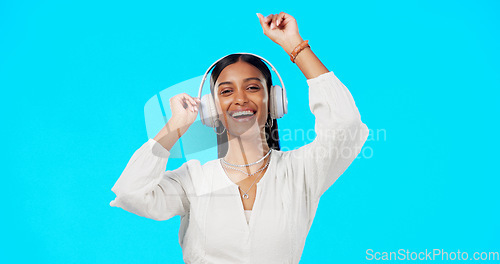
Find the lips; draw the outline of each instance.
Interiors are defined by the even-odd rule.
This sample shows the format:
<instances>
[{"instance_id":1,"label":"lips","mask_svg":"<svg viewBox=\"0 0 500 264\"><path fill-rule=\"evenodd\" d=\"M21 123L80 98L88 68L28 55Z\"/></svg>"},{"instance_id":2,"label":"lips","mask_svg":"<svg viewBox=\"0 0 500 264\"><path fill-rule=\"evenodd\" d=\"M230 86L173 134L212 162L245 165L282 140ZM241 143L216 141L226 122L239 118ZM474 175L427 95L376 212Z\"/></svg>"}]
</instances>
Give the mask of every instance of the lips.
<instances>
[{"instance_id":1,"label":"lips","mask_svg":"<svg viewBox=\"0 0 500 264\"><path fill-rule=\"evenodd\" d=\"M256 112L255 110L246 108L247 109L240 109L228 112L232 119L239 122L243 122L248 121L252 119L256 116Z\"/></svg>"},{"instance_id":2,"label":"lips","mask_svg":"<svg viewBox=\"0 0 500 264\"><path fill-rule=\"evenodd\" d=\"M256 111L256 110L249 108L240 108L242 109L231 110L233 111L228 111L229 115L233 116L235 114L239 112L249 111L254 113L255 115Z\"/></svg>"}]
</instances>

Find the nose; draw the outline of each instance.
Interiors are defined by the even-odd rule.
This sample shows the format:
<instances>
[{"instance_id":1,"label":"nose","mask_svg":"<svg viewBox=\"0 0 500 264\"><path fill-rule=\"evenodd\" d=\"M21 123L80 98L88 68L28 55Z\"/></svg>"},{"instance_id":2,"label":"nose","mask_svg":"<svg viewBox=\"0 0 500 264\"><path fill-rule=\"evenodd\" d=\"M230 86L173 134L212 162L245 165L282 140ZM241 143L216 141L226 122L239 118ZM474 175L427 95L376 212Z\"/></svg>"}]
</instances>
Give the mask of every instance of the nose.
<instances>
[{"instance_id":1,"label":"nose","mask_svg":"<svg viewBox=\"0 0 500 264\"><path fill-rule=\"evenodd\" d=\"M236 89L234 97L235 103L239 104L243 104L247 102L248 102L248 98L246 93L244 89Z\"/></svg>"}]
</instances>

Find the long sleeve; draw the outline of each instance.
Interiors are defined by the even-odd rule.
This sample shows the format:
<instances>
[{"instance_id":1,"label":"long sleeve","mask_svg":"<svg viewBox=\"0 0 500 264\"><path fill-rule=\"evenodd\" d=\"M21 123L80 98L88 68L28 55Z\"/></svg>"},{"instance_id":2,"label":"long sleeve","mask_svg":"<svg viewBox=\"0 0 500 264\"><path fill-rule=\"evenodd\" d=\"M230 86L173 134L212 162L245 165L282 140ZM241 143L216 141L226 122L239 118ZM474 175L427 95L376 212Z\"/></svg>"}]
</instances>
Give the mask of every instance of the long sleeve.
<instances>
[{"instance_id":1,"label":"long sleeve","mask_svg":"<svg viewBox=\"0 0 500 264\"><path fill-rule=\"evenodd\" d=\"M110 206L120 207L125 210L141 216L157 220L166 220L176 215L185 215L189 210L189 202L180 177L177 173L181 170L165 171L170 152L153 139L150 139L140 147L132 156L121 175L111 190L116 194L116 199L110 202Z\"/></svg>"},{"instance_id":2,"label":"long sleeve","mask_svg":"<svg viewBox=\"0 0 500 264\"><path fill-rule=\"evenodd\" d=\"M292 155L294 159L304 172L305 179L303 179L308 196L315 199L319 199L322 194L340 177L360 152L362 147L368 136L368 128L362 121L358 110L350 92L332 72L328 72L307 81L309 88L309 103L311 111L315 117L315 127L316 137L314 141L302 147L292 151Z\"/></svg>"}]
</instances>

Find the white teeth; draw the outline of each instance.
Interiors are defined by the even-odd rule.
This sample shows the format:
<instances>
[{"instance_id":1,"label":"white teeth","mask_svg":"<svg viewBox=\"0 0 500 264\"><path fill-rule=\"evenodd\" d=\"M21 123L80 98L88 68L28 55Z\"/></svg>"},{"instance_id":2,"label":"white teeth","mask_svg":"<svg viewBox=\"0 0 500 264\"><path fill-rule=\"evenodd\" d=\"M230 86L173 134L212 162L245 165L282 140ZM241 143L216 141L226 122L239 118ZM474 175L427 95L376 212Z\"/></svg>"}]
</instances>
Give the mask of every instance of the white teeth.
<instances>
[{"instance_id":1,"label":"white teeth","mask_svg":"<svg viewBox=\"0 0 500 264\"><path fill-rule=\"evenodd\" d=\"M252 111L239 111L234 113L231 115L234 117L236 117L244 115L252 115L255 113Z\"/></svg>"}]
</instances>

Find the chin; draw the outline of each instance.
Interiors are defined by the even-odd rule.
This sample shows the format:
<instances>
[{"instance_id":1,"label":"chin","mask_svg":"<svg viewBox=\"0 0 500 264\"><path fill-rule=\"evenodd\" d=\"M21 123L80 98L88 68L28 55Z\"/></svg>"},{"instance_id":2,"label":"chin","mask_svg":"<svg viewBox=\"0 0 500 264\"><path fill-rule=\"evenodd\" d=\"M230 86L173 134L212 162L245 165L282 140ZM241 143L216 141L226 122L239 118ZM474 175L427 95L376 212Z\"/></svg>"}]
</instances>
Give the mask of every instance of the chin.
<instances>
[{"instance_id":1,"label":"chin","mask_svg":"<svg viewBox=\"0 0 500 264\"><path fill-rule=\"evenodd\" d=\"M230 137L250 138L254 138L260 135L262 126L259 126L258 122L254 121L255 122L242 123L230 122L228 128L229 126L228 133L232 136Z\"/></svg>"}]
</instances>

